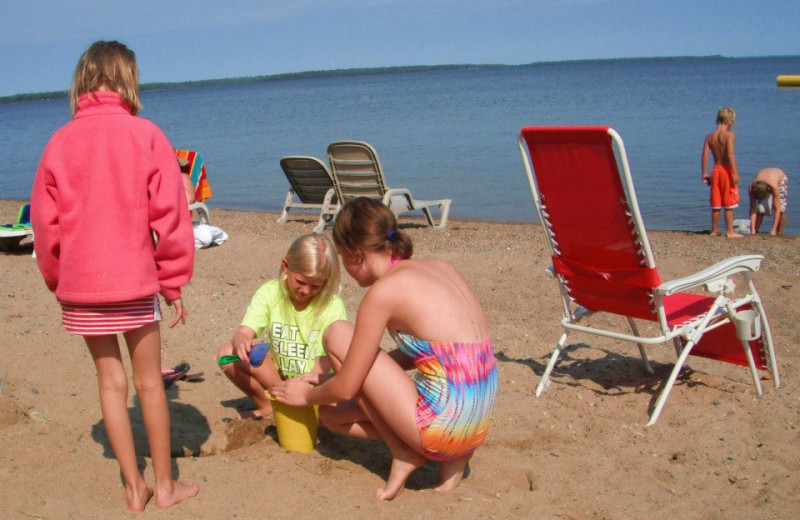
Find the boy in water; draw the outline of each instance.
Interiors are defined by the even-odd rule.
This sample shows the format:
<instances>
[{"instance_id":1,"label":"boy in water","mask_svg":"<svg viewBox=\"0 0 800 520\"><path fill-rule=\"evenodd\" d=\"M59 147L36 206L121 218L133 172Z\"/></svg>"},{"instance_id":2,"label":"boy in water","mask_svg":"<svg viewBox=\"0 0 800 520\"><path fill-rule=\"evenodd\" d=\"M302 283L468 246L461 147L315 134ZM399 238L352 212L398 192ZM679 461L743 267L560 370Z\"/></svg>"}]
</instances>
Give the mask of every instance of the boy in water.
<instances>
[{"instance_id":1,"label":"boy in water","mask_svg":"<svg viewBox=\"0 0 800 520\"><path fill-rule=\"evenodd\" d=\"M750 227L752 235L758 233L765 215L774 217L774 223L771 230L771 235L782 235L787 220L788 192L788 178L783 170L774 167L763 169L757 173L749 188L750 210Z\"/></svg>"},{"instance_id":2,"label":"boy in water","mask_svg":"<svg viewBox=\"0 0 800 520\"><path fill-rule=\"evenodd\" d=\"M734 148L735 140L735 134L731 131L736 119L736 113L732 108L724 107L718 111L717 120L717 129L706 136L703 147L701 164L702 172L702 181L711 187L710 201L712 212L712 222L711 235L717 236L721 234L719 230L720 209L725 209L726 236L731 238L743 236L734 231L733 222L733 209L737 207L739 202L738 184L740 180L737 168ZM709 149L714 157L714 165L709 178L708 171L708 161Z\"/></svg>"}]
</instances>

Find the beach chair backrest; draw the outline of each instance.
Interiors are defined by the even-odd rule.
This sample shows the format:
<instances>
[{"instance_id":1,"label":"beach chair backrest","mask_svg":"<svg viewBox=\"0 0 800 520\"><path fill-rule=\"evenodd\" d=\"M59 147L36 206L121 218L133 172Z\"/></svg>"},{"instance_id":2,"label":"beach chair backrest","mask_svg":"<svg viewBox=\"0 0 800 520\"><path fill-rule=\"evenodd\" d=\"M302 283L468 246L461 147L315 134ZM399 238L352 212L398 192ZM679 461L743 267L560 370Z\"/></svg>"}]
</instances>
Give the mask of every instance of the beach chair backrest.
<instances>
[{"instance_id":1,"label":"beach chair backrest","mask_svg":"<svg viewBox=\"0 0 800 520\"><path fill-rule=\"evenodd\" d=\"M612 143L613 131L606 127L527 127L522 129L519 142L537 210L550 242L554 270L559 275L570 298L589 310L610 312L652 320L654 310L652 291L660 282L641 222L621 140L617 144L626 177L624 186Z\"/></svg>"},{"instance_id":2,"label":"beach chair backrest","mask_svg":"<svg viewBox=\"0 0 800 520\"><path fill-rule=\"evenodd\" d=\"M285 156L280 161L281 167L295 193L303 204L322 204L329 189L334 188L332 176L326 164L316 157L310 156Z\"/></svg>"},{"instance_id":3,"label":"beach chair backrest","mask_svg":"<svg viewBox=\"0 0 800 520\"><path fill-rule=\"evenodd\" d=\"M382 166L374 148L367 143L359 141L338 141L330 144L327 151L336 190L339 200L343 203L360 196L381 199L387 190Z\"/></svg>"}]
</instances>

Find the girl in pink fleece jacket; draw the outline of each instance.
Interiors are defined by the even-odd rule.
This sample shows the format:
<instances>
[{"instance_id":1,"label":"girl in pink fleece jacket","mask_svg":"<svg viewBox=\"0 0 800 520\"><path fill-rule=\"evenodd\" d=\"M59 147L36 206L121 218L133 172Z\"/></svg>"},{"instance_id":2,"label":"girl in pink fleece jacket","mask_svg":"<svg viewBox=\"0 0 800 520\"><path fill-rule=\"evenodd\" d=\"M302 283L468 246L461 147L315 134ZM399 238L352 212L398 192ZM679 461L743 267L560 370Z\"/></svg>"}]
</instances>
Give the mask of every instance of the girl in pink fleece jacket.
<instances>
[{"instance_id":1,"label":"girl in pink fleece jacket","mask_svg":"<svg viewBox=\"0 0 800 520\"><path fill-rule=\"evenodd\" d=\"M43 153L33 185L31 211L37 261L45 282L62 306L62 324L69 331L83 336L95 363L99 381L101 407L108 435L125 483L125 496L129 509L141 512L155 492L156 505L165 508L198 494L197 484L174 481L171 472L169 412L160 370L159 292L176 313L169 327L186 322L187 312L181 300L181 288L192 278L194 247L192 227L175 152L165 135L151 122L136 116L140 108L136 55L120 42L97 41L80 57L69 93L73 119L53 135ZM155 478L155 491L147 485L137 463L128 409L128 381L121 358L117 333L124 335L132 364L134 384L142 406Z\"/></svg>"}]
</instances>

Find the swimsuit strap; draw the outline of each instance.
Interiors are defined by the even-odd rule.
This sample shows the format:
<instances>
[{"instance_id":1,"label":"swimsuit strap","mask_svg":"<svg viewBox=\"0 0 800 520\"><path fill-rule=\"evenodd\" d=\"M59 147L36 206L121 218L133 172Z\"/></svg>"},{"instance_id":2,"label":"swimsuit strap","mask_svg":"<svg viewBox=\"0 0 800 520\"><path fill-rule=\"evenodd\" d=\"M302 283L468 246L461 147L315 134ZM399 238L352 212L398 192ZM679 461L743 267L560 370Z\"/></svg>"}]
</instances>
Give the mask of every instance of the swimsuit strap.
<instances>
[{"instance_id":1,"label":"swimsuit strap","mask_svg":"<svg viewBox=\"0 0 800 520\"><path fill-rule=\"evenodd\" d=\"M400 262L403 258L399 255L393 255L391 258L390 263L388 268L390 269L395 265Z\"/></svg>"}]
</instances>

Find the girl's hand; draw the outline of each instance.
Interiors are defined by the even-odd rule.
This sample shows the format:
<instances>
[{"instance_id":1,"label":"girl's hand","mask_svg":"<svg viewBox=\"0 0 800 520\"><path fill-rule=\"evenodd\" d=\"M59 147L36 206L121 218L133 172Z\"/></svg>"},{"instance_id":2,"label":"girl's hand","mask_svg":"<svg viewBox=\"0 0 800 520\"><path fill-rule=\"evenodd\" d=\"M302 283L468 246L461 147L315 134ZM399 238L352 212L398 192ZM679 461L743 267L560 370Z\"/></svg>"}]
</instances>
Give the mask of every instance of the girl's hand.
<instances>
[{"instance_id":1,"label":"girl's hand","mask_svg":"<svg viewBox=\"0 0 800 520\"><path fill-rule=\"evenodd\" d=\"M282 403L292 406L309 406L309 396L310 392L313 388L310 383L299 378L292 378L278 383L269 388L270 394L277 400Z\"/></svg>"},{"instance_id":2,"label":"girl's hand","mask_svg":"<svg viewBox=\"0 0 800 520\"><path fill-rule=\"evenodd\" d=\"M179 323L186 324L188 317L188 310L182 304L182 300L180 297L172 301L166 300L167 305L174 307L175 311L175 316L168 326L171 328L175 327Z\"/></svg>"},{"instance_id":3,"label":"girl's hand","mask_svg":"<svg viewBox=\"0 0 800 520\"><path fill-rule=\"evenodd\" d=\"M233 346L234 353L239 357L242 363L249 364L249 353L253 346L259 342L254 339L246 339Z\"/></svg>"}]
</instances>

